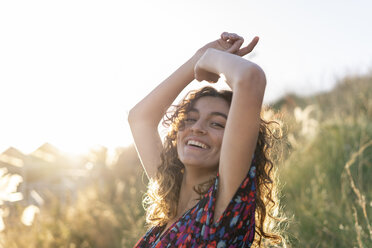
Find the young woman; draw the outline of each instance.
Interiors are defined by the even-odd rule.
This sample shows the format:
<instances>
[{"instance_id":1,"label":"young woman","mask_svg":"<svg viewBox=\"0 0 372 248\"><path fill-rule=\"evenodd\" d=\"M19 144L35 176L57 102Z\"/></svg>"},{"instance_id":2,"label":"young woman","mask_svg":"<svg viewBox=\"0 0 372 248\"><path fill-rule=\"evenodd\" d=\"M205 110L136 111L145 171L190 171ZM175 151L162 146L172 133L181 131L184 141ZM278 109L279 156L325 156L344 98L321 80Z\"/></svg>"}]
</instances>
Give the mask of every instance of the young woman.
<instances>
[{"instance_id":1,"label":"young woman","mask_svg":"<svg viewBox=\"0 0 372 248\"><path fill-rule=\"evenodd\" d=\"M266 82L265 74L259 66L241 57L252 51L259 40L256 36L246 47L242 47L244 39L236 34L223 32L220 39L208 44L198 50L196 54L157 87L131 110L128 118L139 156L150 182L145 203L147 207L147 220L150 228L134 247L251 247L254 239L259 246L262 237L280 242L280 236L265 228L265 223L270 217L270 210L275 205L272 180L273 165L268 155L270 133L268 127L269 123L260 119L261 108ZM220 75L224 76L232 91L218 91L211 87L206 87L188 94L172 113L166 115L168 109L180 92L194 79L214 83L218 80ZM163 144L158 133L158 125L165 114L165 122L171 126Z\"/></svg>"}]
</instances>

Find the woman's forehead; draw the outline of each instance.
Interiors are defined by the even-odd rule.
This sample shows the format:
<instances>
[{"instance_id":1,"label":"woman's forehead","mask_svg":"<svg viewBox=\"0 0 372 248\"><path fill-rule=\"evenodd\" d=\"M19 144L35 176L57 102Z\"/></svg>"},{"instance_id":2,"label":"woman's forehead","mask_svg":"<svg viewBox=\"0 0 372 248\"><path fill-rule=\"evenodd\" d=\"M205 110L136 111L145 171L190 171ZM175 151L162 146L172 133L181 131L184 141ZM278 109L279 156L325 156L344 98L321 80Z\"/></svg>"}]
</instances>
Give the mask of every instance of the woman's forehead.
<instances>
[{"instance_id":1,"label":"woman's forehead","mask_svg":"<svg viewBox=\"0 0 372 248\"><path fill-rule=\"evenodd\" d=\"M207 96L199 98L196 102L195 102L190 110L190 111L201 112L219 112L225 114L227 117L227 115L229 111L229 105L226 100L220 97Z\"/></svg>"}]
</instances>

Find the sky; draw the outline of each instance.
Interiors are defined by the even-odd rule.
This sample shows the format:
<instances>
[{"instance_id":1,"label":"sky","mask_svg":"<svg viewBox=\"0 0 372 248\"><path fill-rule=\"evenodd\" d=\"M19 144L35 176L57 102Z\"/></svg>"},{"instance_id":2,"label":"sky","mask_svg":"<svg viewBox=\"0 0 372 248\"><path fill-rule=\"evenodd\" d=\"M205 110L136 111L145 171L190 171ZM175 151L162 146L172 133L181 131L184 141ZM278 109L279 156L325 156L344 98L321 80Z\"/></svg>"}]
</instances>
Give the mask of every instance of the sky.
<instances>
[{"instance_id":1,"label":"sky","mask_svg":"<svg viewBox=\"0 0 372 248\"><path fill-rule=\"evenodd\" d=\"M262 67L268 77L264 102L268 104L288 93L307 95L332 89L337 81L346 75L363 74L372 70L372 14L372 1L357 1L284 0L256 1L187 0L128 1L66 0L62 1L44 0L0 1L0 153L11 145L28 154L47 141L65 152L81 153L96 145L104 145L110 149L129 145L133 142L127 122L127 113L132 107L205 44L216 39L225 31L238 33L248 41L255 36L261 37L259 43L253 52L246 57ZM184 91L182 95L191 89L198 88L206 84L193 82ZM217 86L225 87L221 81Z\"/></svg>"}]
</instances>

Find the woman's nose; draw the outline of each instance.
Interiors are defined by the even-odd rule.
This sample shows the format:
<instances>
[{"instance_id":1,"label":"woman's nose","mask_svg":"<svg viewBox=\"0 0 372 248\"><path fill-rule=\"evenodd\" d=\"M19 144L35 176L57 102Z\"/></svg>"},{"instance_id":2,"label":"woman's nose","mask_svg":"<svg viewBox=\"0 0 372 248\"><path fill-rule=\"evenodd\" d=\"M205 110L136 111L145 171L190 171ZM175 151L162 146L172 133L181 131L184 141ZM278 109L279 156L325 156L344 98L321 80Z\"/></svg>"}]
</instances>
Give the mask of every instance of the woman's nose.
<instances>
[{"instance_id":1,"label":"woman's nose","mask_svg":"<svg viewBox=\"0 0 372 248\"><path fill-rule=\"evenodd\" d=\"M203 123L200 122L202 121L197 121L190 127L192 128L190 128L192 132L201 134L205 134L206 132L206 130L203 124Z\"/></svg>"}]
</instances>

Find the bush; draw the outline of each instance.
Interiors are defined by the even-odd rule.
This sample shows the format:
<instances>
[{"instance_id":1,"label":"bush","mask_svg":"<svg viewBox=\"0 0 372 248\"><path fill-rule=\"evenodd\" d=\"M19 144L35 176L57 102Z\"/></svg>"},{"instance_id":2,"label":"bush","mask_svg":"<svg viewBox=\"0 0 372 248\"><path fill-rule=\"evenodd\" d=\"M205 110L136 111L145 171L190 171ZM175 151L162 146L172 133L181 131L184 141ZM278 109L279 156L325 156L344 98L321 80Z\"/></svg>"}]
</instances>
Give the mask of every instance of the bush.
<instances>
[{"instance_id":1,"label":"bush","mask_svg":"<svg viewBox=\"0 0 372 248\"><path fill-rule=\"evenodd\" d=\"M372 101L371 76L365 78L345 79L334 91L306 100L316 109L313 114L317 123L316 131L313 136L300 135L299 124L294 116L288 116L288 120L291 120L288 136L294 139L292 153L285 162L281 171L281 180L284 184L282 201L289 216L293 215L293 222L288 231L292 234L290 238L293 246L304 247L372 247L372 233L371 228L372 182L369 177L372 173L372 130L371 111ZM363 90L361 93L358 88Z\"/></svg>"}]
</instances>

